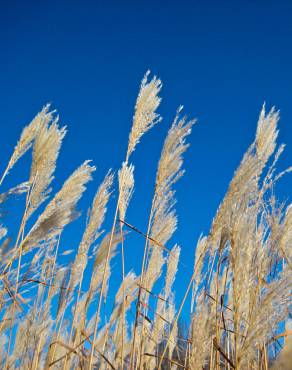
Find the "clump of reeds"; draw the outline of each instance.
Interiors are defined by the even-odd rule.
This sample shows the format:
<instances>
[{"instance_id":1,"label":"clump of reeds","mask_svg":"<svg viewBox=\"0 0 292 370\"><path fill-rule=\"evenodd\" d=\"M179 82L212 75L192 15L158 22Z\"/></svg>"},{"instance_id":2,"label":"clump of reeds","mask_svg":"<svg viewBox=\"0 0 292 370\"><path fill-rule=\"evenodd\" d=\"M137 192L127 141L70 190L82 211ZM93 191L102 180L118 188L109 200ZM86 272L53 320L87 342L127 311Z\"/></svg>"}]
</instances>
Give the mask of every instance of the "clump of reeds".
<instances>
[{"instance_id":1,"label":"clump of reeds","mask_svg":"<svg viewBox=\"0 0 292 370\"><path fill-rule=\"evenodd\" d=\"M24 195L23 210L20 224L12 231L7 228L1 211L0 234L1 249L0 318L0 368L7 369L142 369L236 370L291 369L291 357L292 219L292 206L280 203L275 196L275 184L290 168L277 174L277 162L284 149L284 145L277 146L279 113L273 108L267 114L264 106L260 114L255 138L245 154L217 211L208 234L200 238L194 251L194 266L189 275L182 301L177 301L173 285L179 270L179 257L185 246L171 245L170 241L177 227L175 184L183 174L183 156L189 145L187 141L195 121L182 116L180 107L170 127L162 148L153 189L153 198L149 206L148 223L143 230L137 228L137 222L127 219L127 210L133 196L135 183L132 155L143 135L162 120L157 112L160 102L161 81L147 72L140 86L127 148L116 177L111 169L97 189L89 211L81 240L76 242L76 248L59 252L63 229L78 217L77 205L96 168L88 160L78 167L55 194L51 196L56 163L66 130L58 125L58 117L46 105L23 131L0 180L0 186L4 186L6 177L25 153L32 148L32 161L30 174L23 174L23 183L0 193L0 203L3 207L9 197ZM141 266L137 271L126 271L125 266L128 251L125 247L128 232L137 233L141 238ZM117 192L114 216L109 230L104 234L103 225L111 195ZM118 254L121 262L114 265L120 272L119 288L115 292L110 283L112 262ZM186 330L182 331L180 318L183 311L187 315L186 299L192 300ZM74 253L71 264L64 263L64 255ZM110 312L107 296L114 296L114 304Z\"/></svg>"}]
</instances>

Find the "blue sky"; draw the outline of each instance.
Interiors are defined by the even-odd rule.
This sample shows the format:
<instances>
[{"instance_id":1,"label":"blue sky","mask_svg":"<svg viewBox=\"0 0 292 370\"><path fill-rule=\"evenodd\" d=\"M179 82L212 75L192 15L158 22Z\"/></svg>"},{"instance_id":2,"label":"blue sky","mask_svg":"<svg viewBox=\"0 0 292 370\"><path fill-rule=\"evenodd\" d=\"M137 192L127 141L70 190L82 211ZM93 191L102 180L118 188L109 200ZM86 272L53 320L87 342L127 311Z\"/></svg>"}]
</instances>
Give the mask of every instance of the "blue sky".
<instances>
[{"instance_id":1,"label":"blue sky","mask_svg":"<svg viewBox=\"0 0 292 370\"><path fill-rule=\"evenodd\" d=\"M1 55L0 60L0 141L1 155L0 170L3 170L24 125L49 101L59 113L61 122L68 126L68 131L58 162L54 189L58 189L69 174L85 159L92 159L98 168L95 177L80 205L85 211L82 218L65 232L62 248L76 248L82 232L87 208L101 179L110 167L117 169L124 157L139 83L147 68L163 80L162 103L159 111L163 117L163 122L144 137L133 157L136 168L136 189L128 214L128 221L145 231L151 199L156 166L164 137L178 106L183 103L187 115L199 119L190 139L191 145L185 160L186 175L177 186L179 228L173 240L182 246L182 267L176 284L179 299L190 277L196 241L201 233L206 233L231 178L244 152L253 139L258 115L264 101L268 107L274 105L281 110L280 141L288 145L279 165L282 170L291 164L292 144L292 3L287 1L189 1L176 1L11 1L1 5L0 24ZM130 236L127 250L127 270L134 266L138 273L143 244L142 239ZM29 155L15 168L5 183L4 188L28 178ZM288 176L279 183L278 192L283 200L291 199L292 178ZM9 213L17 217L16 211L9 209ZM110 208L108 224L112 213Z\"/></svg>"}]
</instances>

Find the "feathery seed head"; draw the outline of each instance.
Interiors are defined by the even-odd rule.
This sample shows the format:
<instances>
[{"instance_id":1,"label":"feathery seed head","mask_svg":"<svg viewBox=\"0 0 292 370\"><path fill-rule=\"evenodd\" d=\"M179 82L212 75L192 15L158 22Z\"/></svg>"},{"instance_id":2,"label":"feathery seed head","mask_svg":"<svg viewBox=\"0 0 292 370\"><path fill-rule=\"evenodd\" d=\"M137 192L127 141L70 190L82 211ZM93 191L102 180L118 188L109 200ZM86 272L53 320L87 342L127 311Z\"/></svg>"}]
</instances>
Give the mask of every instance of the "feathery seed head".
<instances>
[{"instance_id":1,"label":"feathery seed head","mask_svg":"<svg viewBox=\"0 0 292 370\"><path fill-rule=\"evenodd\" d=\"M44 125L51 121L53 112L49 112L50 105L48 103L37 115L31 122L30 124L23 129L21 136L17 144L11 157L7 168L6 175L9 171L15 164L31 147L32 143L36 136L39 129Z\"/></svg>"},{"instance_id":2,"label":"feathery seed head","mask_svg":"<svg viewBox=\"0 0 292 370\"><path fill-rule=\"evenodd\" d=\"M152 80L148 81L148 77L151 71L148 71L145 75L142 81L139 94L136 102L132 128L129 138L127 154L126 158L128 160L131 154L135 149L136 146L139 142L143 134L149 130L155 125L161 121L160 115L156 113L156 109L157 109L160 103L161 99L158 95L161 89L162 85L161 81L154 76Z\"/></svg>"},{"instance_id":3,"label":"feathery seed head","mask_svg":"<svg viewBox=\"0 0 292 370\"><path fill-rule=\"evenodd\" d=\"M30 176L31 193L29 199L29 207L27 213L28 218L38 206L46 200L51 190L49 186L53 179L53 174L56 167L56 162L63 139L66 133L66 128L64 127L60 129L57 124L58 120L58 116L49 127L49 122L41 126L36 135L34 143L33 153L33 157Z\"/></svg>"},{"instance_id":4,"label":"feathery seed head","mask_svg":"<svg viewBox=\"0 0 292 370\"><path fill-rule=\"evenodd\" d=\"M87 182L91 180L93 171L95 171L95 167L89 165L89 161L85 161L66 181L61 189L50 202L47 206L44 211L39 217L37 221L24 240L23 245L24 251L38 245L42 241L51 239L60 233L66 225L72 221L76 215L76 211L75 208L82 195L86 188L85 186Z\"/></svg>"},{"instance_id":5,"label":"feathery seed head","mask_svg":"<svg viewBox=\"0 0 292 370\"><path fill-rule=\"evenodd\" d=\"M119 207L120 217L123 221L125 218L126 212L131 198L133 193L134 187L134 177L133 173L134 171L134 167L131 163L129 166L126 162L123 162L122 167L119 171L118 173L119 185Z\"/></svg>"}]
</instances>

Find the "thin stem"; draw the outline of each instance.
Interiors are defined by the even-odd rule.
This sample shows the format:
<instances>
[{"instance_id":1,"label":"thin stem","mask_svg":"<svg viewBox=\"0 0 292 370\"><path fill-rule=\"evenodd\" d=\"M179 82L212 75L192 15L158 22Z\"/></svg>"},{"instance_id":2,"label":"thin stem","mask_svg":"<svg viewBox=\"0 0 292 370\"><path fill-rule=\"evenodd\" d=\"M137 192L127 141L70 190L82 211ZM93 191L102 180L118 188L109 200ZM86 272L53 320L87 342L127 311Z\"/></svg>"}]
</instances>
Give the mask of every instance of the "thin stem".
<instances>
[{"instance_id":1,"label":"thin stem","mask_svg":"<svg viewBox=\"0 0 292 370\"><path fill-rule=\"evenodd\" d=\"M122 313L122 339L121 358L121 369L123 370L124 364L124 347L125 325L125 291L124 282L125 276L124 249L124 245L123 226L121 222L120 223L121 242L122 262L122 280L123 294Z\"/></svg>"},{"instance_id":2,"label":"thin stem","mask_svg":"<svg viewBox=\"0 0 292 370\"><path fill-rule=\"evenodd\" d=\"M139 288L137 301L135 318L134 331L132 345L130 364L130 369L132 369L133 365L135 348L136 334L137 330L140 307L141 294L142 290L141 288L143 285L143 281L147 251L148 247L148 240L151 228L151 224L153 212L153 202L152 202L148 223L146 237L144 247L144 249L141 272Z\"/></svg>"},{"instance_id":3,"label":"thin stem","mask_svg":"<svg viewBox=\"0 0 292 370\"><path fill-rule=\"evenodd\" d=\"M53 284L53 280L55 269L57 255L60 241L60 234L57 241L56 249L55 251L53 264L52 271L50 278L49 287L45 304L45 308L44 311L46 312L48 309L49 304L51 297L51 292ZM37 370L38 366L39 353L41 340L42 340L43 333L40 334L39 342L36 355L35 370Z\"/></svg>"},{"instance_id":4,"label":"thin stem","mask_svg":"<svg viewBox=\"0 0 292 370\"><path fill-rule=\"evenodd\" d=\"M8 173L9 169L9 163L3 174L0 181L0 186L1 186L5 178Z\"/></svg>"},{"instance_id":5,"label":"thin stem","mask_svg":"<svg viewBox=\"0 0 292 370\"><path fill-rule=\"evenodd\" d=\"M201 255L198 260L194 269L194 271L192 275L188 285L184 296L181 303L176 317L173 323L171 331L166 343L165 347L161 356L160 359L158 366L158 370L160 370L162 365L162 362L168 348L170 340L181 313L187 297L192 286L192 283L195 277L195 274L199 263L201 258L202 258L202 255Z\"/></svg>"},{"instance_id":6,"label":"thin stem","mask_svg":"<svg viewBox=\"0 0 292 370\"><path fill-rule=\"evenodd\" d=\"M30 192L27 193L26 200L25 208L17 238L14 248L15 249L17 249L20 240L21 238L23 242L23 233L26 221L27 221L27 213L29 205L30 198L31 192L33 185L32 186ZM15 317L15 306L16 300L17 299L13 300L12 315L11 321L9 338L7 352L5 365L5 369L7 366L10 352L10 348L12 339L12 335ZM18 262L16 279L15 286L15 298L17 298L18 290L18 285L20 273L23 248L23 243L21 243L19 250ZM12 265L11 263L10 268Z\"/></svg>"},{"instance_id":7,"label":"thin stem","mask_svg":"<svg viewBox=\"0 0 292 370\"><path fill-rule=\"evenodd\" d=\"M81 277L79 281L78 292L77 294L77 298L75 302L74 309L73 318L71 324L70 332L68 341L68 345L70 346L75 322L76 314L81 292L82 283L83 281L84 271L82 271ZM63 369L65 370L66 368L67 363L68 359L69 356L66 356L64 365Z\"/></svg>"},{"instance_id":8,"label":"thin stem","mask_svg":"<svg viewBox=\"0 0 292 370\"><path fill-rule=\"evenodd\" d=\"M89 370L91 370L92 366L93 356L97 331L99 320L100 313L101 309L102 298L105 286L105 280L106 270L107 270L111 252L114 233L116 225L117 218L119 207L119 198L118 200L114 217L114 221L112 227L109 244L109 248L108 249L104 268L103 273L101 288L98 305L98 308L95 317L95 321L93 335L93 341L92 343L90 356L89 363Z\"/></svg>"}]
</instances>

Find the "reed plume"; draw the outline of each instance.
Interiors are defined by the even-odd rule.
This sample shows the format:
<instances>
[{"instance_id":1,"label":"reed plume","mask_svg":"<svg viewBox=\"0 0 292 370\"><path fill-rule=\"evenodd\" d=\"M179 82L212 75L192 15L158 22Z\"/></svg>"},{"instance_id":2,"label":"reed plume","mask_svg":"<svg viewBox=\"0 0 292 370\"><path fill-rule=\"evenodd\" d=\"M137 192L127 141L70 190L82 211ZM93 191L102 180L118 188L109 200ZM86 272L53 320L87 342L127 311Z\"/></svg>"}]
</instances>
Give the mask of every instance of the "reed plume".
<instances>
[{"instance_id":1,"label":"reed plume","mask_svg":"<svg viewBox=\"0 0 292 370\"><path fill-rule=\"evenodd\" d=\"M71 289L74 289L80 277L82 280L83 273L87 265L88 256L88 252L90 247L96 240L101 226L104 220L107 208L107 204L111 193L111 188L113 181L113 174L109 172L99 187L93 201L91 209L89 215L89 220L83 235L81 242L79 246L78 251L71 269Z\"/></svg>"},{"instance_id":2,"label":"reed plume","mask_svg":"<svg viewBox=\"0 0 292 370\"><path fill-rule=\"evenodd\" d=\"M50 122L53 112L49 112L49 105L46 105L36 116L30 123L30 124L23 129L22 133L18 142L10 159L7 167L1 179L0 183L1 185L5 177L20 158L30 149L39 129L44 125Z\"/></svg>"},{"instance_id":3,"label":"reed plume","mask_svg":"<svg viewBox=\"0 0 292 370\"><path fill-rule=\"evenodd\" d=\"M34 139L33 154L30 177L29 181L31 188L31 192L29 198L29 203L27 213L28 218L36 209L39 206L47 199L51 190L49 187L53 179L53 174L56 167L56 162L62 142L66 132L65 126L60 129L57 124L58 120L58 116L50 126L49 121L42 125L39 129ZM48 117L48 120L52 117Z\"/></svg>"},{"instance_id":4,"label":"reed plume","mask_svg":"<svg viewBox=\"0 0 292 370\"><path fill-rule=\"evenodd\" d=\"M31 248L36 247L42 242L47 241L60 234L64 227L74 219L78 215L75 207L85 189L85 185L92 178L91 175L94 170L95 172L95 167L89 165L89 161L85 161L66 181L61 189L49 203L42 214L38 218L36 222L25 238L22 244L25 251L31 250Z\"/></svg>"},{"instance_id":5,"label":"reed plume","mask_svg":"<svg viewBox=\"0 0 292 370\"><path fill-rule=\"evenodd\" d=\"M136 146L139 142L143 134L149 130L155 125L161 121L159 114L155 113L162 99L158 96L162 86L161 81L154 76L149 82L148 79L151 71L147 71L147 72L142 80L139 93L137 99L135 107L135 112L133 120L132 128L129 137L128 144L128 148L126 158L126 163L131 154L135 149Z\"/></svg>"}]
</instances>

